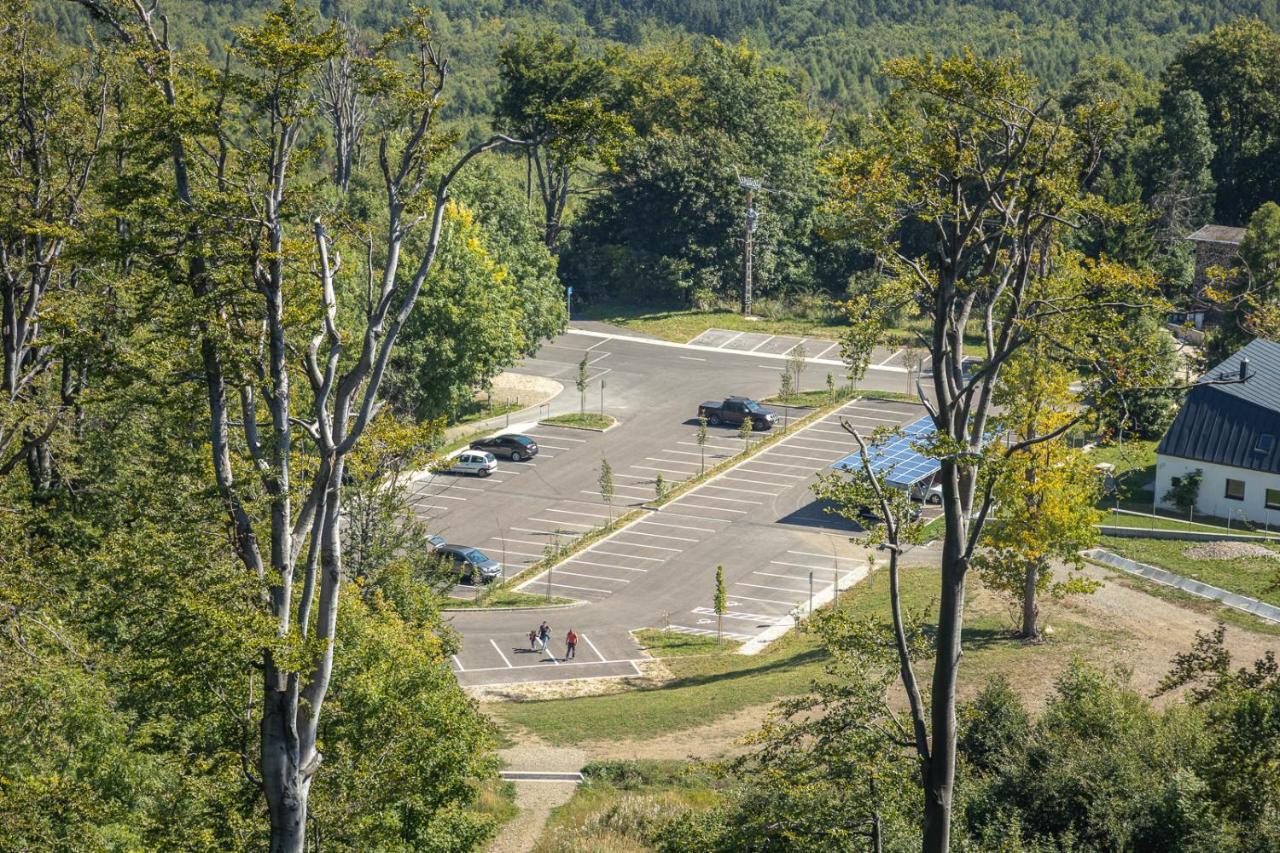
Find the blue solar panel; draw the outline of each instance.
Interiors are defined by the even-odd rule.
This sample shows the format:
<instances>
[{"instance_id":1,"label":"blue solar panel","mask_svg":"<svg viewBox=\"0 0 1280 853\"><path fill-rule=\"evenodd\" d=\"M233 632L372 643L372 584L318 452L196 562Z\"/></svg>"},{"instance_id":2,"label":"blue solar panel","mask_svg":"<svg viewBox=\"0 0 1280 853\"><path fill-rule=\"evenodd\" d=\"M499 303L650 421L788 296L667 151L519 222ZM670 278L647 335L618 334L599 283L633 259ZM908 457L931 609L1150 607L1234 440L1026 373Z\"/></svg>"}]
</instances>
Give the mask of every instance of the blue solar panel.
<instances>
[{"instance_id":1,"label":"blue solar panel","mask_svg":"<svg viewBox=\"0 0 1280 853\"><path fill-rule=\"evenodd\" d=\"M900 433L883 442L873 445L869 449L871 471L891 485L906 488L933 476L940 468L940 462L917 451L912 446L930 438L935 432L933 421L928 415L900 429ZM855 452L835 463L832 467L844 471L862 471L861 452Z\"/></svg>"}]
</instances>

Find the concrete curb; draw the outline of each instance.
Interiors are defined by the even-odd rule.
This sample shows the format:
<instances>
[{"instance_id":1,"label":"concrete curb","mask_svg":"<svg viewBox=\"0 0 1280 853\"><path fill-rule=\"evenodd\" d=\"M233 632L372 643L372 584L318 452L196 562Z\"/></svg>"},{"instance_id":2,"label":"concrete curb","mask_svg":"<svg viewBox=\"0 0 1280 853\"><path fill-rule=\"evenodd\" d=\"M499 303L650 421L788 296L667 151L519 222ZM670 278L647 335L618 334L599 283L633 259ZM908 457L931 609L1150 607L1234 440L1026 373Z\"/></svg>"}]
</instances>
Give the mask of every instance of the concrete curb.
<instances>
[{"instance_id":1,"label":"concrete curb","mask_svg":"<svg viewBox=\"0 0 1280 853\"><path fill-rule=\"evenodd\" d=\"M1082 552L1083 556L1101 564L1204 598L1217 601L1227 606L1250 614L1267 621L1280 623L1280 608L1255 599L1225 590L1152 566L1127 559L1106 550L1095 548Z\"/></svg>"},{"instance_id":2,"label":"concrete curb","mask_svg":"<svg viewBox=\"0 0 1280 853\"><path fill-rule=\"evenodd\" d=\"M1264 541L1277 542L1280 538L1274 535L1252 534L1236 534L1224 532L1184 530L1153 528L1127 527L1101 524L1096 526L1101 534L1129 538L1144 538L1168 540L1207 541L1225 541L1248 542Z\"/></svg>"},{"instance_id":3,"label":"concrete curb","mask_svg":"<svg viewBox=\"0 0 1280 853\"><path fill-rule=\"evenodd\" d=\"M537 422L537 426L544 426L554 428L571 429L601 433L607 432L621 425L621 421L610 416L613 421L608 427L603 428L599 428L563 423L552 422L548 420L541 420Z\"/></svg>"}]
</instances>

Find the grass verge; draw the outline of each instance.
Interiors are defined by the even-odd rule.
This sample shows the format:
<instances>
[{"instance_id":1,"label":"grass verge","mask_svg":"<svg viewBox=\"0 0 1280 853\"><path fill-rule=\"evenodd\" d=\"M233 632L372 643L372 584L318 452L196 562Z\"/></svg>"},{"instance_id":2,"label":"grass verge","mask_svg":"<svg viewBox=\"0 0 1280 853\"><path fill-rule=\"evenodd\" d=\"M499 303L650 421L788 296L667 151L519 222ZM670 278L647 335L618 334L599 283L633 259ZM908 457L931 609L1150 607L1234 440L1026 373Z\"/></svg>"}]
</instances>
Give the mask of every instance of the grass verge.
<instances>
[{"instance_id":1,"label":"grass verge","mask_svg":"<svg viewBox=\"0 0 1280 853\"><path fill-rule=\"evenodd\" d=\"M642 740L709 724L722 717L807 692L814 680L822 676L828 656L814 636L800 629L786 635L757 656L692 651L681 641L671 640L675 652L668 654L665 646L650 648L665 663L673 678L662 685L602 696L495 704L490 709L506 724L529 729L554 744ZM978 592L979 584L970 584L964 637L966 664L962 672L962 687L969 696L994 673L1005 673L1014 684L1029 682L1046 687L1074 653L1093 659L1104 659L1123 639L1124 634L1079 623L1067 611L1056 611L1048 621L1055 633L1048 643L1030 646L1012 638L1009 609L1002 600ZM839 604L856 618L889 621L887 574L879 570L861 585L843 594ZM910 568L902 572L903 604L909 610L931 609L940 589L937 569ZM927 681L930 669L924 661L918 675Z\"/></svg>"},{"instance_id":2,"label":"grass verge","mask_svg":"<svg viewBox=\"0 0 1280 853\"><path fill-rule=\"evenodd\" d=\"M1239 557L1223 560L1197 559L1186 555L1187 549L1199 543L1180 540L1102 536L1099 541L1100 546L1123 557L1158 567L1224 589L1259 599L1280 606L1280 589L1274 588L1280 577L1280 546L1258 543L1277 554L1278 558L1264 557Z\"/></svg>"},{"instance_id":3,"label":"grass verge","mask_svg":"<svg viewBox=\"0 0 1280 853\"><path fill-rule=\"evenodd\" d=\"M554 416L543 419L538 423L545 425L602 431L608 429L617 423L616 419L611 416L598 413L587 412L589 413L573 413Z\"/></svg>"},{"instance_id":4,"label":"grass verge","mask_svg":"<svg viewBox=\"0 0 1280 853\"><path fill-rule=\"evenodd\" d=\"M483 603L479 598L450 600L446 609L492 608L492 609L539 606L575 603L574 599L555 597L548 599L546 595L524 592L504 587L496 589L487 595L482 591Z\"/></svg>"}]
</instances>

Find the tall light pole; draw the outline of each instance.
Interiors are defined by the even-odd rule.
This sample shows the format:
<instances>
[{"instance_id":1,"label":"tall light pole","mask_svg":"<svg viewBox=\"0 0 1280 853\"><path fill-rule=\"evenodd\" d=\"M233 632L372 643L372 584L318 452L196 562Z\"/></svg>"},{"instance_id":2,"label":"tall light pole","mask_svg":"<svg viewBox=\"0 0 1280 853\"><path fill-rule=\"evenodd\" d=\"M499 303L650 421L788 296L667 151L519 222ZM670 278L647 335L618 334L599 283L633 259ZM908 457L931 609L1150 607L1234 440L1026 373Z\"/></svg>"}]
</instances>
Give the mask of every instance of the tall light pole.
<instances>
[{"instance_id":1,"label":"tall light pole","mask_svg":"<svg viewBox=\"0 0 1280 853\"><path fill-rule=\"evenodd\" d=\"M744 255L744 278L742 298L742 314L750 317L753 298L752 292L753 260L753 236L759 216L753 205L754 193L762 187L761 181L748 178L739 178L739 185L746 190L745 236Z\"/></svg>"}]
</instances>

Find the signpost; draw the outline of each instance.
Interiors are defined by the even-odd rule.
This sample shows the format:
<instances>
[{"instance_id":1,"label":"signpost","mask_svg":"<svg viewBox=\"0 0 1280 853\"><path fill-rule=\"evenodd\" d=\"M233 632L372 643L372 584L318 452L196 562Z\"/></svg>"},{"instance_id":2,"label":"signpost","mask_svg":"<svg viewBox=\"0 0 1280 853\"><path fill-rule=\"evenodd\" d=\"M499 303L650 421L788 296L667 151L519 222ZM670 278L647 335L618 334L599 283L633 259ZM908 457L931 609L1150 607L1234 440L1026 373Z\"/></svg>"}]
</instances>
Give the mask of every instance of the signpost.
<instances>
[{"instance_id":1,"label":"signpost","mask_svg":"<svg viewBox=\"0 0 1280 853\"><path fill-rule=\"evenodd\" d=\"M573 290L573 286L566 286L566 317L571 320L571 311Z\"/></svg>"}]
</instances>

